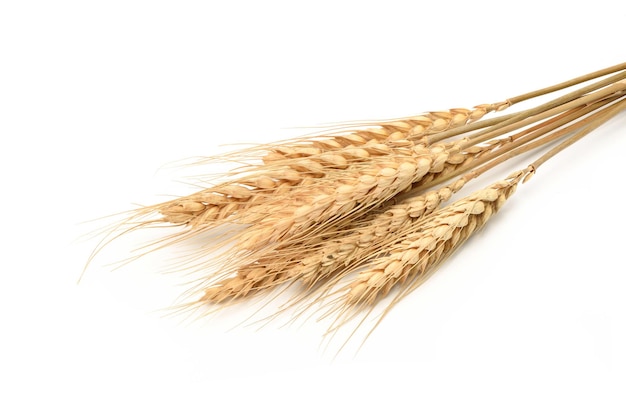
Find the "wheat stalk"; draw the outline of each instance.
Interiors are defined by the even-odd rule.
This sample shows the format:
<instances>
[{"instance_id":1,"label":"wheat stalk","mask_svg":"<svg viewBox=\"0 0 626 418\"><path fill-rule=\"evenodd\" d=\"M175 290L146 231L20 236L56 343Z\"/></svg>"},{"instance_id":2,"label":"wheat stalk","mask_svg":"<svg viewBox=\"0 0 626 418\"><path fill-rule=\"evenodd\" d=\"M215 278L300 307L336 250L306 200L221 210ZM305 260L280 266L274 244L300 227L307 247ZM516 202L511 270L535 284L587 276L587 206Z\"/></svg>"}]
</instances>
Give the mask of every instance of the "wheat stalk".
<instances>
[{"instance_id":1,"label":"wheat stalk","mask_svg":"<svg viewBox=\"0 0 626 418\"><path fill-rule=\"evenodd\" d=\"M428 147L417 145L404 152L389 150L386 154L372 157L369 161L346 168L338 178L331 182L322 181L292 189L288 198L275 205L261 205L257 210L267 217L243 232L239 241L239 248L247 250L252 250L281 240L296 234L307 234L310 227L360 213L382 202L406 189L430 171L440 170L447 158L447 148L442 146Z\"/></svg>"}]
</instances>

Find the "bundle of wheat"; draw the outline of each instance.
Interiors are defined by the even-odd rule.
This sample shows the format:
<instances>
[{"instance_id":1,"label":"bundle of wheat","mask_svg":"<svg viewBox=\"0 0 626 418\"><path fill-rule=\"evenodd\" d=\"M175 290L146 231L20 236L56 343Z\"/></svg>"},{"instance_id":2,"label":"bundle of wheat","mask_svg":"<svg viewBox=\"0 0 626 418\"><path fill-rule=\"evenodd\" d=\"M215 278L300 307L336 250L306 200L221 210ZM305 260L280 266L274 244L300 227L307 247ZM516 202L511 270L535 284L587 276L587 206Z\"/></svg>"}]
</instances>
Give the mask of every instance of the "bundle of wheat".
<instances>
[{"instance_id":1,"label":"bundle of wheat","mask_svg":"<svg viewBox=\"0 0 626 418\"><path fill-rule=\"evenodd\" d=\"M186 308L211 304L223 307L294 283L299 289L288 306L300 314L316 304L327 308L323 316L335 316L330 332L361 316L366 317L382 300L387 302L383 314L426 279L453 252L490 219L515 191L518 184L530 178L541 164L626 108L626 62L552 86L493 104L425 113L414 117L347 125L322 133L206 159L202 162L241 161L242 167L225 174L217 183L194 194L134 211L110 236L148 226L177 226L182 228L158 245L163 247L224 225L235 225L239 228L221 236L213 245L232 244L231 252L216 258L210 266L196 265L195 269L219 266L220 273L201 278L192 289L192 301L182 304ZM558 142L530 165L487 187L442 207L468 183L516 156ZM575 90L530 109L488 118L490 112L501 112L524 101L578 85ZM111 240L104 240L94 254Z\"/></svg>"}]
</instances>

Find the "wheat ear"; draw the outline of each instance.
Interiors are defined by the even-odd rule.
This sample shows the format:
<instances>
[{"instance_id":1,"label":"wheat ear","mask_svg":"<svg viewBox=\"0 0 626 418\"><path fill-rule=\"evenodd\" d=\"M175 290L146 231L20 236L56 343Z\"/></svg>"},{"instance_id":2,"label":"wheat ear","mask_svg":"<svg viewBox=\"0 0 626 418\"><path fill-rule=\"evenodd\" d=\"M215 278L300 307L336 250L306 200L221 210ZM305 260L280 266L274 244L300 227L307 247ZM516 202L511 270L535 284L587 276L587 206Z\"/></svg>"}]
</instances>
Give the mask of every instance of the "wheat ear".
<instances>
[{"instance_id":1,"label":"wheat ear","mask_svg":"<svg viewBox=\"0 0 626 418\"><path fill-rule=\"evenodd\" d=\"M513 173L507 178L437 211L412 228L384 250L384 255L371 262L366 271L360 272L354 280L335 292L322 296L322 300L338 294L338 298L325 302L329 307L323 317L335 314L335 318L327 333L332 334L362 313L365 313L341 348L352 338L381 299L386 296L395 288L399 291L385 309L377 322L365 338L367 338L393 305L421 284L436 268L489 220L502 206L514 192L519 181L530 173L530 169ZM320 301L313 300L309 308Z\"/></svg>"},{"instance_id":2,"label":"wheat ear","mask_svg":"<svg viewBox=\"0 0 626 418\"><path fill-rule=\"evenodd\" d=\"M289 197L278 205L262 205L256 209L266 216L263 220L244 231L239 238L239 248L246 250L253 250L295 235L306 235L320 227L324 227L338 219L353 218L408 188L430 171L440 171L448 157L448 147L439 145L430 147L416 145L407 152L400 153L390 150L386 155L374 156L369 161L350 166L332 183L321 181L306 187L293 188Z\"/></svg>"},{"instance_id":3,"label":"wheat ear","mask_svg":"<svg viewBox=\"0 0 626 418\"><path fill-rule=\"evenodd\" d=\"M527 172L516 172L503 181L494 184L452 204L436 212L417 227L411 228L412 232L403 236L403 240L384 249L389 254L375 261L368 271L360 273L355 281L350 284L345 301L349 304L371 304L387 294L395 285L405 283L410 277L427 272L440 262L444 257L460 245L476 230L483 226L515 190L516 185Z\"/></svg>"},{"instance_id":4,"label":"wheat ear","mask_svg":"<svg viewBox=\"0 0 626 418\"><path fill-rule=\"evenodd\" d=\"M428 112L420 115L399 119L372 121L362 124L345 124L332 131L275 143L274 145L257 147L217 157L206 158L200 162L231 161L243 161L260 156L264 165L246 169L247 175L237 181L218 185L188 196L179 198L145 209L158 212L162 215L161 222L194 227L209 226L245 211L247 206L278 197L285 188L300 184L305 178L312 177L317 178L327 176L334 169L342 170L355 160L364 161L378 142L390 147L409 147L415 144L405 138L419 139L425 135L473 123L492 111L501 111L509 107L507 102L475 106L471 109L453 108L446 111ZM255 222L253 218L244 222Z\"/></svg>"}]
</instances>

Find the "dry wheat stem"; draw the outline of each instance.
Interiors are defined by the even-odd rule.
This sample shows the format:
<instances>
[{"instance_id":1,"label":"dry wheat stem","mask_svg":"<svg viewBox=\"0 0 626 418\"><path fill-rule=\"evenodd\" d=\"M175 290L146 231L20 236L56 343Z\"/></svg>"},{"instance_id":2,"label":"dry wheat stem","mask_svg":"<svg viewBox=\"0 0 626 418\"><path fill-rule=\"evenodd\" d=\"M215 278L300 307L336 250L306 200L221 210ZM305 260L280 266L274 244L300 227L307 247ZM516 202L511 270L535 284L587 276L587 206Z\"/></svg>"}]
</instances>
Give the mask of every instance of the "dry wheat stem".
<instances>
[{"instance_id":1,"label":"dry wheat stem","mask_svg":"<svg viewBox=\"0 0 626 418\"><path fill-rule=\"evenodd\" d=\"M591 80L609 75L626 69L626 62L618 65L613 66L578 77L569 80L561 83L520 95L510 98L502 102L511 105L520 103L524 101L580 84ZM500 118L493 118L477 123L460 126L441 132L428 135L428 139L431 144L453 136L463 134L475 129L487 127L509 120L515 121L524 119L529 116L528 111L503 116ZM618 75L617 76L600 81L553 100L545 104L546 108L554 107L616 81L622 80L624 76Z\"/></svg>"},{"instance_id":2,"label":"dry wheat stem","mask_svg":"<svg viewBox=\"0 0 626 418\"><path fill-rule=\"evenodd\" d=\"M521 115L494 126L479 134L466 137L460 147L462 149L496 137L507 132L527 126L547 118L588 103L592 103L623 91L626 89L626 82L619 81L592 93L590 93L572 100L570 94L566 95L567 99L565 103L554 106L550 104L558 101L558 99L547 104L541 105L522 113ZM618 74L620 80L626 79L626 72Z\"/></svg>"},{"instance_id":3,"label":"dry wheat stem","mask_svg":"<svg viewBox=\"0 0 626 418\"><path fill-rule=\"evenodd\" d=\"M531 143L526 143L522 144L515 149L494 159L473 171L474 175L478 176L512 158L557 140L570 136L560 144L544 154L545 155L531 164L535 169L541 164L568 146L580 139L614 116L622 110L624 106L624 98L620 96L617 100L609 99L589 107L596 112L590 115L586 115L584 119L575 122L559 129L555 129L550 131L546 130L546 134Z\"/></svg>"},{"instance_id":4,"label":"dry wheat stem","mask_svg":"<svg viewBox=\"0 0 626 418\"><path fill-rule=\"evenodd\" d=\"M472 131L476 129L486 127L482 132L484 134L541 113L541 112L551 109L569 102L608 85L618 82L626 78L626 71L589 85L559 97L548 102L525 111L520 111L514 114L502 116L501 118L492 118L475 124L454 128L447 131L433 134L424 139L431 143L439 142L444 139ZM525 100L538 96L540 92L545 91L546 93L556 91L555 87L559 87L559 85L529 93L507 100L507 102L515 103L519 103L521 97ZM565 83L568 87L571 83Z\"/></svg>"},{"instance_id":5,"label":"dry wheat stem","mask_svg":"<svg viewBox=\"0 0 626 418\"><path fill-rule=\"evenodd\" d=\"M547 108L543 105L529 111L530 115L519 121L517 117L511 119L504 123L496 125L478 134L466 137L465 146L470 146L475 143L479 143L486 140L508 131L518 129L544 119L584 104L592 103L596 101L601 100L614 94L622 92L626 86L624 82L618 82L593 93L588 94L555 107Z\"/></svg>"},{"instance_id":6,"label":"dry wheat stem","mask_svg":"<svg viewBox=\"0 0 626 418\"><path fill-rule=\"evenodd\" d=\"M541 113L546 110L558 107L581 97L590 95L593 92L622 81L626 78L626 71L623 71L616 74L573 91L535 107L519 113L508 122L510 123L522 120ZM494 130L498 128L497 126L490 128L490 130ZM515 98L508 100L517 100ZM529 95L533 95L532 91Z\"/></svg>"},{"instance_id":7,"label":"dry wheat stem","mask_svg":"<svg viewBox=\"0 0 626 418\"><path fill-rule=\"evenodd\" d=\"M501 140L503 145L480 155L476 158L455 166L450 166L435 178L425 177L422 181L414 184L411 190L406 193L410 195L418 194L434 186L451 179L463 173L481 166L485 167L474 172L476 176L510 159L546 144L584 126L591 120L589 115L610 103L623 97L624 93L589 104L580 106L565 112L539 124L533 126L525 130L511 135L507 137L508 141ZM556 129L567 125L566 129ZM475 146L467 150L472 150Z\"/></svg>"},{"instance_id":8,"label":"dry wheat stem","mask_svg":"<svg viewBox=\"0 0 626 418\"><path fill-rule=\"evenodd\" d=\"M535 170L549 159L554 157L557 154L573 144L621 112L626 109L626 99L621 98L618 102L613 104L603 112L599 113L597 117L578 132L549 151L531 164L531 165Z\"/></svg>"},{"instance_id":9,"label":"dry wheat stem","mask_svg":"<svg viewBox=\"0 0 626 418\"><path fill-rule=\"evenodd\" d=\"M621 71L626 70L626 63L622 63L617 65L600 70L562 82L552 86L540 89L521 95L513 97L507 100L510 104L515 104L524 101L570 87L598 78L602 77Z\"/></svg>"}]
</instances>

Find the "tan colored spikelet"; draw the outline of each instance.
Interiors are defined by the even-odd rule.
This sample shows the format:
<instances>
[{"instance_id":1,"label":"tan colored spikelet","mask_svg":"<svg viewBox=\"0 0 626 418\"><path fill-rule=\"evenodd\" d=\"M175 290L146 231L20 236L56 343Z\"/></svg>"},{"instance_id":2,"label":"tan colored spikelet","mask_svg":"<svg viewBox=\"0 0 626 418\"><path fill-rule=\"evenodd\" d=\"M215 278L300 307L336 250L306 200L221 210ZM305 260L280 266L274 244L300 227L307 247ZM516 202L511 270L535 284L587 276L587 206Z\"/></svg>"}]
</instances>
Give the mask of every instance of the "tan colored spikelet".
<instances>
[{"instance_id":1,"label":"tan colored spikelet","mask_svg":"<svg viewBox=\"0 0 626 418\"><path fill-rule=\"evenodd\" d=\"M207 302L212 304L231 303L272 285L278 278L280 274L274 271L271 271L266 267L259 265L240 269L237 274L233 277L219 281L203 289L203 295L198 302L203 303Z\"/></svg>"},{"instance_id":2,"label":"tan colored spikelet","mask_svg":"<svg viewBox=\"0 0 626 418\"><path fill-rule=\"evenodd\" d=\"M161 214L160 222L189 226L193 228L210 228L224 221L244 223L249 222L254 222L254 219L244 219L249 207L258 203L280 198L292 184L288 181L275 180L265 175L261 175L255 181L256 187L252 188L239 184L224 184L206 189L188 196L179 198L149 208ZM240 183L247 184L245 180Z\"/></svg>"},{"instance_id":3,"label":"tan colored spikelet","mask_svg":"<svg viewBox=\"0 0 626 418\"><path fill-rule=\"evenodd\" d=\"M298 188L307 188L312 182L330 185L346 177L345 170L349 167L363 166L378 158L394 153L409 154L413 144L409 141L396 141L392 144L382 144L373 139L357 148L351 145L337 151L315 154L311 152L309 156L272 162L265 165L249 168L250 173L236 180L218 185L190 195L148 208L161 214L161 222L190 226L194 228L210 228L222 221L242 223L254 223L266 216L265 210L276 204L283 205L286 192ZM248 210L253 206L261 209L254 211Z\"/></svg>"}]
</instances>

